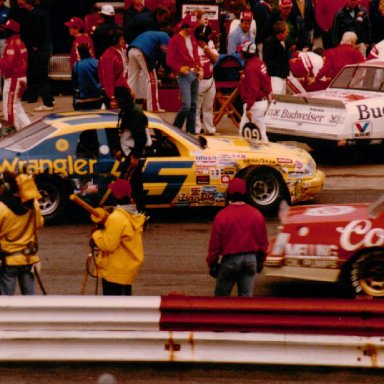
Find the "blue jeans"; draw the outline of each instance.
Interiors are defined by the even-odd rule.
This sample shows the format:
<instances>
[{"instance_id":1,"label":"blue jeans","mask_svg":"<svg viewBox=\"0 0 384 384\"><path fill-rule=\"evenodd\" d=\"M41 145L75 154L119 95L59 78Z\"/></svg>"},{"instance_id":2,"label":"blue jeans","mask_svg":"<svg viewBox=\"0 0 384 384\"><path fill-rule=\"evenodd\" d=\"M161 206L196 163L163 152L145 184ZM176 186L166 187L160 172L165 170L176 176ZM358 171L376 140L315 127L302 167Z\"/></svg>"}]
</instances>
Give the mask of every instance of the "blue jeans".
<instances>
[{"instance_id":1,"label":"blue jeans","mask_svg":"<svg viewBox=\"0 0 384 384\"><path fill-rule=\"evenodd\" d=\"M20 290L22 295L34 295L34 277L31 265L21 266L7 266L3 265L0 269L0 295L14 295L16 288L16 282L18 279Z\"/></svg>"},{"instance_id":2,"label":"blue jeans","mask_svg":"<svg viewBox=\"0 0 384 384\"><path fill-rule=\"evenodd\" d=\"M196 111L198 99L199 81L195 72L189 72L189 73L181 75L177 79L180 91L182 103L181 107L176 116L173 124L181 130L186 119L186 131L193 134L195 133L196 117Z\"/></svg>"},{"instance_id":3,"label":"blue jeans","mask_svg":"<svg viewBox=\"0 0 384 384\"><path fill-rule=\"evenodd\" d=\"M221 262L220 270L216 280L215 296L230 296L234 285L237 284L238 296L243 296L252 297L256 275L256 254L252 253L246 253L248 254L243 254L224 256Z\"/></svg>"}]
</instances>

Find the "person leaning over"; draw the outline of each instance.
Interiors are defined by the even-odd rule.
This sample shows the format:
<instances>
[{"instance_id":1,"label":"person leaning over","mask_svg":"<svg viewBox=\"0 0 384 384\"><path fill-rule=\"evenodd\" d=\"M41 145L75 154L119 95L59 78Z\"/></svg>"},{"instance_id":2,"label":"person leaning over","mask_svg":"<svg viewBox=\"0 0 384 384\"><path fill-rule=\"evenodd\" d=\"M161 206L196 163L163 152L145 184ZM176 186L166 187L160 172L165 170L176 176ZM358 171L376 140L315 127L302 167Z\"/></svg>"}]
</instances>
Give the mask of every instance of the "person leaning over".
<instances>
[{"instance_id":1,"label":"person leaning over","mask_svg":"<svg viewBox=\"0 0 384 384\"><path fill-rule=\"evenodd\" d=\"M210 237L208 255L206 259L211 275L214 275L213 271L216 269L221 257L219 272L216 279L215 296L230 296L234 285L237 284L238 296L253 296L253 292L256 274L257 271L261 272L263 262L266 256L269 243L268 242L267 229L264 217L259 210L246 202L246 184L245 180L239 178L235 178L229 182L227 193L230 201L229 205L219 212L215 217Z\"/></svg>"},{"instance_id":2,"label":"person leaning over","mask_svg":"<svg viewBox=\"0 0 384 384\"><path fill-rule=\"evenodd\" d=\"M131 188L128 181L120 179L108 186L120 205L117 206L107 218L103 227L93 232L91 240L91 246L96 245L100 250L96 262L96 268L97 276L102 278L103 295L120 295L130 296L132 293L132 285L135 281L139 269L144 259L144 255L142 239L143 228L145 221L145 216L138 213L131 203Z\"/></svg>"},{"instance_id":3,"label":"person leaning over","mask_svg":"<svg viewBox=\"0 0 384 384\"><path fill-rule=\"evenodd\" d=\"M41 197L33 180L30 175L22 174L16 175L9 172L5 172L1 174L0 183L0 243L1 257L0 280L0 295L15 295L16 281L18 281L20 286L21 295L34 295L34 276L32 268L36 268L36 264L41 261L37 253L38 249L37 229L42 228L44 221L39 206L38 201Z\"/></svg>"}]
</instances>

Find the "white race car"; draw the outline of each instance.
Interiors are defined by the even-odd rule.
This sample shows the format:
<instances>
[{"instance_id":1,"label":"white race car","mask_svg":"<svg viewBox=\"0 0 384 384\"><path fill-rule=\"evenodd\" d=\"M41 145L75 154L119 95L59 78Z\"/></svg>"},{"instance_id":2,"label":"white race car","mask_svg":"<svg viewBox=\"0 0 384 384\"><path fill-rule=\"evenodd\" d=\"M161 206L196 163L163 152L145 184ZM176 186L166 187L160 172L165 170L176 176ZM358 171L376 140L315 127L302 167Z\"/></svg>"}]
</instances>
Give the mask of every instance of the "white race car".
<instances>
[{"instance_id":1,"label":"white race car","mask_svg":"<svg viewBox=\"0 0 384 384\"><path fill-rule=\"evenodd\" d=\"M328 149L351 146L355 147L366 146L378 146L384 144L384 60L371 60L358 64L348 65L343 68L327 89L320 91L304 93L297 95L275 95L275 99L270 105L266 114L267 133L270 140L294 140L306 143L313 148L324 148Z\"/></svg>"}]
</instances>

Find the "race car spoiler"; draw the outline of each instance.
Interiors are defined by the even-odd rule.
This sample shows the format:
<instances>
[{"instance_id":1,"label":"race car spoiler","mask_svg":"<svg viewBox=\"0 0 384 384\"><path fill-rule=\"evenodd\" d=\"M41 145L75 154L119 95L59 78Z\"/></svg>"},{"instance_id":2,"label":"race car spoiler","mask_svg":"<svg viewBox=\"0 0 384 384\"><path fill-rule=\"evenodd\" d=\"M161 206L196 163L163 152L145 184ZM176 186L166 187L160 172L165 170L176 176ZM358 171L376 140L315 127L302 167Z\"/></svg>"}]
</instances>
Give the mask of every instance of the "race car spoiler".
<instances>
[{"instance_id":1,"label":"race car spoiler","mask_svg":"<svg viewBox=\"0 0 384 384\"><path fill-rule=\"evenodd\" d=\"M346 109L345 105L342 101L338 100L323 99L317 98L307 97L303 95L287 95L273 94L274 101L271 103L278 103L276 102L287 103L307 105L311 105L334 108Z\"/></svg>"}]
</instances>

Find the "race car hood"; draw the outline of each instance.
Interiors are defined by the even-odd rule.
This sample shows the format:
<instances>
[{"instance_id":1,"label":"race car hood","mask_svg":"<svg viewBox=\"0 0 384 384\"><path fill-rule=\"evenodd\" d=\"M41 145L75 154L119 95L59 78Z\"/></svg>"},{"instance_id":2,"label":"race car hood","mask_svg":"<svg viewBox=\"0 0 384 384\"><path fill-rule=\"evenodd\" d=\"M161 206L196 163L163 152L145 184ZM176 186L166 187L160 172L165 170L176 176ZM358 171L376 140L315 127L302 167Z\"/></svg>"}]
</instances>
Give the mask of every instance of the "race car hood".
<instances>
[{"instance_id":1,"label":"race car hood","mask_svg":"<svg viewBox=\"0 0 384 384\"><path fill-rule=\"evenodd\" d=\"M373 213L372 212L371 205L367 203L358 203L354 204L342 204L332 205L328 204L316 205L310 205L290 207L283 207L279 213L279 217L282 224L287 225L294 225L299 226L304 225L337 222L350 222L354 220L358 220L372 218Z\"/></svg>"}]
</instances>

